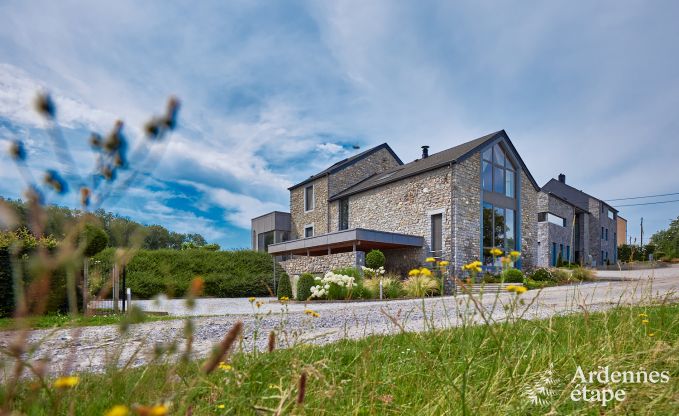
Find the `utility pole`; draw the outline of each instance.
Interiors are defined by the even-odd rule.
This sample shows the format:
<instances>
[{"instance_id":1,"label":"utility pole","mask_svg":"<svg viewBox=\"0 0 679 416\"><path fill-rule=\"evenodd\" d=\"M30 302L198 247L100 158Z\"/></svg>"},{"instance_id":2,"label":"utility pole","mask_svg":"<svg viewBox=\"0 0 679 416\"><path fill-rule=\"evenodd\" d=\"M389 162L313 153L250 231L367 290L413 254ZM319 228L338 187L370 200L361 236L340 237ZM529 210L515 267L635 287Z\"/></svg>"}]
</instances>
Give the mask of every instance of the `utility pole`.
<instances>
[{"instance_id":1,"label":"utility pole","mask_svg":"<svg viewBox=\"0 0 679 416\"><path fill-rule=\"evenodd\" d=\"M640 247L643 248L643 217L641 217L640 232Z\"/></svg>"}]
</instances>

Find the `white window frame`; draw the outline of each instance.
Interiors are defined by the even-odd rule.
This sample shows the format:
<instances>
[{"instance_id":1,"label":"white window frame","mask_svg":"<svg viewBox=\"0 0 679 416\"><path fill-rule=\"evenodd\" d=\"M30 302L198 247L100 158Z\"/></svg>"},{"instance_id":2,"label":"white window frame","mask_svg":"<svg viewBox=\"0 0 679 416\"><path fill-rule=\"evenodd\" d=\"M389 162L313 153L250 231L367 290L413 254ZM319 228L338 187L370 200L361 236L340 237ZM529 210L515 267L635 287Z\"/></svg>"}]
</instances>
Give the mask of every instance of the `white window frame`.
<instances>
[{"instance_id":1,"label":"white window frame","mask_svg":"<svg viewBox=\"0 0 679 416\"><path fill-rule=\"evenodd\" d=\"M304 227L304 238L308 238L316 236L315 235L315 228L314 223L310 223L312 224L306 224ZM312 231L312 235L309 237L307 237L306 232L307 228L308 230L310 227Z\"/></svg>"},{"instance_id":2,"label":"white window frame","mask_svg":"<svg viewBox=\"0 0 679 416\"><path fill-rule=\"evenodd\" d=\"M315 186L316 185L313 184L304 186L303 192L304 196L304 204L303 208L305 213L312 212L315 208ZM310 186L312 190L312 192L311 209L307 210L307 190Z\"/></svg>"}]
</instances>

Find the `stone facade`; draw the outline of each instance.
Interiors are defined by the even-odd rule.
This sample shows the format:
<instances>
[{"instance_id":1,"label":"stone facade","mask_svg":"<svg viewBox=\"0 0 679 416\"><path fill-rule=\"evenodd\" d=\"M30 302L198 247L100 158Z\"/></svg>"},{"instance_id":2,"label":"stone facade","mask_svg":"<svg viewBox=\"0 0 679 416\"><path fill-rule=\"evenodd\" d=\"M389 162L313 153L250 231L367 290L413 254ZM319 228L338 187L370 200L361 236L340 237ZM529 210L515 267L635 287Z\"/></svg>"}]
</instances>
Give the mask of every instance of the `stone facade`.
<instances>
[{"instance_id":1,"label":"stone facade","mask_svg":"<svg viewBox=\"0 0 679 416\"><path fill-rule=\"evenodd\" d=\"M524 270L529 270L537 267L538 261L538 251L537 253L538 239L537 214L538 210L538 192L526 174L525 171L521 170L520 196L521 222L521 265Z\"/></svg>"},{"instance_id":2,"label":"stone facade","mask_svg":"<svg viewBox=\"0 0 679 416\"><path fill-rule=\"evenodd\" d=\"M329 176L329 195L333 196L362 180L377 173L385 171L399 165L399 163L394 157L385 147L351 164L339 171Z\"/></svg>"},{"instance_id":3,"label":"stone facade","mask_svg":"<svg viewBox=\"0 0 679 416\"><path fill-rule=\"evenodd\" d=\"M355 252L348 252L317 256L295 256L291 259L279 262L289 276L299 275L306 272L314 274L324 274L329 271L335 269L350 266L363 266L365 263L365 253L360 250Z\"/></svg>"},{"instance_id":4,"label":"stone facade","mask_svg":"<svg viewBox=\"0 0 679 416\"><path fill-rule=\"evenodd\" d=\"M548 212L565 219L566 226L560 226L549 222L545 220L537 223L538 231L538 259L537 264L541 267L550 267L556 263L556 259L552 259L553 244L556 244L557 250L557 255L564 247L562 258L565 262L568 260L566 252L570 252L571 257L570 261L573 261L575 252L574 253L576 243L573 239L573 220L575 213L575 208L571 205L563 201L544 192L540 192L538 196L538 212ZM570 246L570 250L566 248Z\"/></svg>"},{"instance_id":5,"label":"stone facade","mask_svg":"<svg viewBox=\"0 0 679 416\"><path fill-rule=\"evenodd\" d=\"M427 171L415 176L394 182L353 195L349 197L349 228L364 228L423 236L425 240L425 245L422 249L418 250L412 260L412 266L420 265L431 253L431 215L442 213L443 223L443 253L441 257L449 259L451 254L451 238L452 232L451 209L451 167L444 167L431 171Z\"/></svg>"},{"instance_id":6,"label":"stone facade","mask_svg":"<svg viewBox=\"0 0 679 416\"><path fill-rule=\"evenodd\" d=\"M608 215L609 207L598 199L590 198L589 203L590 218L589 227L589 241L590 253L596 266L606 265L607 259L611 264L617 261L617 246L616 242L617 230L616 215L611 219Z\"/></svg>"},{"instance_id":7,"label":"stone facade","mask_svg":"<svg viewBox=\"0 0 679 416\"><path fill-rule=\"evenodd\" d=\"M302 186L295 188L290 191L291 229L291 239L305 238L304 230L307 225L313 225L314 229L314 235L324 234L328 232L328 177L324 176ZM304 198L304 193L307 186L314 186L314 208L307 212L305 211Z\"/></svg>"},{"instance_id":8,"label":"stone facade","mask_svg":"<svg viewBox=\"0 0 679 416\"><path fill-rule=\"evenodd\" d=\"M452 250L452 269L456 272L460 271L463 265L474 260L479 260L481 249L481 183L480 179L481 161L480 153L476 153L460 163L453 165L453 178L451 190L452 207L453 213L452 236L454 243Z\"/></svg>"}]
</instances>

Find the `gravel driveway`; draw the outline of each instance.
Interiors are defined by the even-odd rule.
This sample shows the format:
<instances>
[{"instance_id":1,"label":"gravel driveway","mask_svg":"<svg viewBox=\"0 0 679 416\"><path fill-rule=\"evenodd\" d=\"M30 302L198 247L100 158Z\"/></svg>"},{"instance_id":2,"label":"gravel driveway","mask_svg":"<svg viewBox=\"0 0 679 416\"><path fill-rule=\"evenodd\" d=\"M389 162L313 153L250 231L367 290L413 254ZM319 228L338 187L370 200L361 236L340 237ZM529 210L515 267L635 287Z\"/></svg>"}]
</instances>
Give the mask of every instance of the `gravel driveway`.
<instances>
[{"instance_id":1,"label":"gravel driveway","mask_svg":"<svg viewBox=\"0 0 679 416\"><path fill-rule=\"evenodd\" d=\"M219 342L235 321L242 320L244 324L244 349L265 348L267 334L276 329L281 348L300 342L319 344L330 343L342 338L361 338L369 335L395 333L403 330L416 331L460 325L463 321L483 322L477 308L482 309L491 320L502 320L507 318L502 305L512 302L514 293L502 293L497 298L492 294L478 300L478 307L467 296L368 302L317 303L309 306L321 314L317 319L304 314L305 304L295 304L283 306L270 299L255 313L247 299L201 299L192 313L202 315L213 313L229 313L220 317L194 317L194 351L197 357L206 355L214 343ZM126 335L121 335L116 325L54 330L36 330L29 333L28 342L37 345L32 357L50 360L49 371L55 375L78 371L103 371L105 363L116 357L121 366L128 362L134 367L150 361L155 345L166 345L174 341L183 342L184 319L135 324ZM621 303L632 304L663 298L679 301L679 267L661 269L623 272L597 272L598 278L626 280L592 282L528 292L521 296L525 302L518 312L525 319L536 319L573 312L604 310ZM17 334L10 332L0 332L0 347L6 348ZM175 313L184 313L183 301L172 300L165 305Z\"/></svg>"}]
</instances>

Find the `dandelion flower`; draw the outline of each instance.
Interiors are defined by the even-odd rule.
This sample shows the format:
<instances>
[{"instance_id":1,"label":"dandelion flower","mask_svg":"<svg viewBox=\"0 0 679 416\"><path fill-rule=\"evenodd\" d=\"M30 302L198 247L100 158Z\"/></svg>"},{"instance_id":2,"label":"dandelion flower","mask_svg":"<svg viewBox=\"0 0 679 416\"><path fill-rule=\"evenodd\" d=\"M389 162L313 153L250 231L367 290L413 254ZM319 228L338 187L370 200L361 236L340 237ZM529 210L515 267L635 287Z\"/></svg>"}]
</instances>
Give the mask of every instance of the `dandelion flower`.
<instances>
[{"instance_id":1,"label":"dandelion flower","mask_svg":"<svg viewBox=\"0 0 679 416\"><path fill-rule=\"evenodd\" d=\"M439 265L443 267L448 266L449 264L449 262L445 260L444 260L440 262L439 261Z\"/></svg>"},{"instance_id":2,"label":"dandelion flower","mask_svg":"<svg viewBox=\"0 0 679 416\"><path fill-rule=\"evenodd\" d=\"M224 362L220 362L219 367L222 370L226 372L230 372L233 368L231 365L227 364Z\"/></svg>"},{"instance_id":3,"label":"dandelion flower","mask_svg":"<svg viewBox=\"0 0 679 416\"><path fill-rule=\"evenodd\" d=\"M431 276L432 274L432 273L429 269L425 268L423 268L420 270L420 274L422 274L424 276Z\"/></svg>"},{"instance_id":4,"label":"dandelion flower","mask_svg":"<svg viewBox=\"0 0 679 416\"><path fill-rule=\"evenodd\" d=\"M645 319L640 322L644 325L647 325L649 322L649 320Z\"/></svg>"},{"instance_id":5,"label":"dandelion flower","mask_svg":"<svg viewBox=\"0 0 679 416\"><path fill-rule=\"evenodd\" d=\"M413 269L409 271L408 275L411 276L416 276L420 274L420 270L416 269Z\"/></svg>"},{"instance_id":6,"label":"dandelion flower","mask_svg":"<svg viewBox=\"0 0 679 416\"><path fill-rule=\"evenodd\" d=\"M105 416L126 416L129 414L129 410L127 406L123 405L115 405L105 413Z\"/></svg>"},{"instance_id":7,"label":"dandelion flower","mask_svg":"<svg viewBox=\"0 0 679 416\"><path fill-rule=\"evenodd\" d=\"M433 263L436 261L434 257L428 257L424 260L426 261L424 262Z\"/></svg>"},{"instance_id":8,"label":"dandelion flower","mask_svg":"<svg viewBox=\"0 0 679 416\"><path fill-rule=\"evenodd\" d=\"M509 285L505 287L506 290L510 292L515 292L517 290L517 286L513 285Z\"/></svg>"},{"instance_id":9,"label":"dandelion flower","mask_svg":"<svg viewBox=\"0 0 679 416\"><path fill-rule=\"evenodd\" d=\"M254 297L249 297L248 300L251 304L252 303L257 299Z\"/></svg>"},{"instance_id":10,"label":"dandelion flower","mask_svg":"<svg viewBox=\"0 0 679 416\"><path fill-rule=\"evenodd\" d=\"M519 257L520 257L521 253L518 251L514 250L512 251L511 251L509 255L513 258L515 259Z\"/></svg>"},{"instance_id":11,"label":"dandelion flower","mask_svg":"<svg viewBox=\"0 0 679 416\"><path fill-rule=\"evenodd\" d=\"M490 250L490 254L497 257L503 254L503 251L498 248L493 248Z\"/></svg>"},{"instance_id":12,"label":"dandelion flower","mask_svg":"<svg viewBox=\"0 0 679 416\"><path fill-rule=\"evenodd\" d=\"M225 407L225 405L224 404L221 404L217 405L217 408L220 409L224 409Z\"/></svg>"},{"instance_id":13,"label":"dandelion flower","mask_svg":"<svg viewBox=\"0 0 679 416\"><path fill-rule=\"evenodd\" d=\"M517 286L515 290L517 294L521 294L525 293L528 289L524 286Z\"/></svg>"},{"instance_id":14,"label":"dandelion flower","mask_svg":"<svg viewBox=\"0 0 679 416\"><path fill-rule=\"evenodd\" d=\"M79 382L79 378L76 376L64 376L66 377L61 377L57 378L54 382L54 387L59 389L66 388L72 388L76 386Z\"/></svg>"},{"instance_id":15,"label":"dandelion flower","mask_svg":"<svg viewBox=\"0 0 679 416\"><path fill-rule=\"evenodd\" d=\"M655 334L653 333L648 333L649 338L650 337L654 337Z\"/></svg>"},{"instance_id":16,"label":"dandelion flower","mask_svg":"<svg viewBox=\"0 0 679 416\"><path fill-rule=\"evenodd\" d=\"M644 318L648 317L649 316L645 313L641 313L640 312L639 317Z\"/></svg>"}]
</instances>

